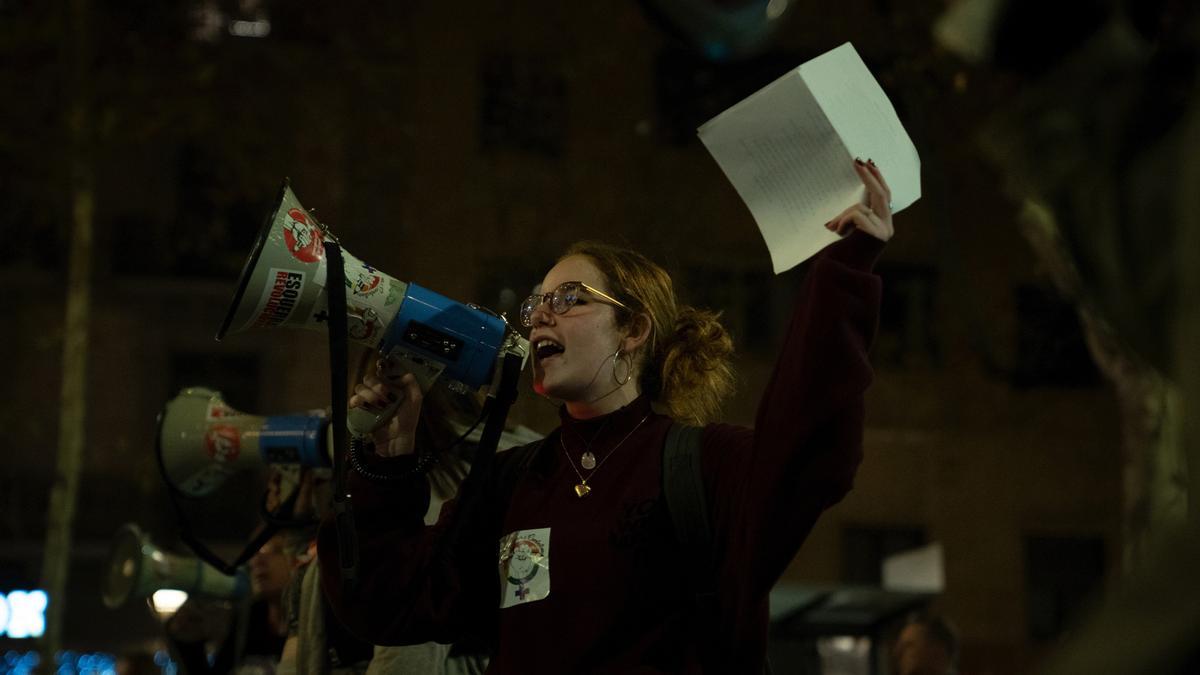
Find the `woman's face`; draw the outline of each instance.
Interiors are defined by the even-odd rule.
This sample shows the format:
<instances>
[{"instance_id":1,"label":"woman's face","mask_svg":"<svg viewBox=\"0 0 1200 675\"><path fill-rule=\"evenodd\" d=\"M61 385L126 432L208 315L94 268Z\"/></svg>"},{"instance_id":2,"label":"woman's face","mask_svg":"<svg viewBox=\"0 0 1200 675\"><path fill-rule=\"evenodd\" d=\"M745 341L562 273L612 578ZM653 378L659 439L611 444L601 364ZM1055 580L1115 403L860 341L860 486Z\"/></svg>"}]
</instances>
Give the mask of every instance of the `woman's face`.
<instances>
[{"instance_id":1,"label":"woman's face","mask_svg":"<svg viewBox=\"0 0 1200 675\"><path fill-rule=\"evenodd\" d=\"M534 354L533 364L534 388L537 393L570 403L592 401L610 392L615 385L609 371L612 359L624 336L616 326L616 308L598 300L585 291L580 291L578 302L564 314L554 314L546 303L533 312L530 341ZM541 287L542 292L550 292L566 281L580 281L612 295L607 281L588 257L576 255L562 259L546 274Z\"/></svg>"},{"instance_id":2,"label":"woman's face","mask_svg":"<svg viewBox=\"0 0 1200 675\"><path fill-rule=\"evenodd\" d=\"M271 600L279 599L290 580L292 571L292 559L285 552L285 542L282 536L276 535L251 557L249 564L251 587L253 597Z\"/></svg>"}]
</instances>

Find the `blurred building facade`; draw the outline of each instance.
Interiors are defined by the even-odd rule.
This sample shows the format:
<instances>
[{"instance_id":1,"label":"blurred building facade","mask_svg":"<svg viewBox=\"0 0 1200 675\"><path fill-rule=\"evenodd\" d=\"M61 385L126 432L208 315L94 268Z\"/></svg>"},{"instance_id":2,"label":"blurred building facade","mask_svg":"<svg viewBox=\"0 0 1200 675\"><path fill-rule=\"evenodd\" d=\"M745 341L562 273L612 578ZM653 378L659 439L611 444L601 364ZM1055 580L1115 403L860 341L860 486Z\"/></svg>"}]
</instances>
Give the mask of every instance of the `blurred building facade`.
<instances>
[{"instance_id":1,"label":"blurred building facade","mask_svg":"<svg viewBox=\"0 0 1200 675\"><path fill-rule=\"evenodd\" d=\"M797 5L770 51L756 58L719 64L674 44L632 3L408 3L384 9L365 2L318 10L271 2L191 3L188 10L96 8L92 117L96 220L84 485L77 517L66 640L81 649L99 649L153 630L146 622L117 629L94 591L109 538L123 522L136 521L170 545L175 527L153 456L155 415L180 387L199 384L222 389L233 407L263 415L327 406L329 387L324 336L286 331L214 341L242 263L280 180L289 175L300 199L335 229L348 251L397 277L418 282L450 296L511 312L561 250L577 238L600 238L631 244L668 266L686 300L723 310L738 347L739 390L726 407L726 419L750 425L802 269L772 277L767 253L749 214L694 135L695 126L807 58L851 39L891 94L923 157L925 197L897 218L897 236L880 265L887 289L868 410L865 460L852 495L823 518L788 573L788 579L820 583L878 584L879 563L890 553L936 541L945 549L945 589L938 605L963 631L963 673L1021 672L1062 633L1098 586L1119 571L1122 491L1119 410L1114 396L1091 363L1072 309L1058 298L1015 225L1016 211L972 147L994 89L929 47L928 22L941 4L849 1L836 13ZM65 180L55 167L66 151L34 108L12 121L46 132L45 147L16 169L33 144L7 139L4 228L16 254L0 263L12 376L5 379L3 420L12 451L0 472L0 591L36 585L56 443L66 226ZM250 483L204 508L203 535L231 547L252 527L257 500ZM550 429L557 413L527 389L512 417L537 429ZM53 78L55 64L20 45L34 73ZM53 10L27 9L30 26L53 26Z\"/></svg>"}]
</instances>

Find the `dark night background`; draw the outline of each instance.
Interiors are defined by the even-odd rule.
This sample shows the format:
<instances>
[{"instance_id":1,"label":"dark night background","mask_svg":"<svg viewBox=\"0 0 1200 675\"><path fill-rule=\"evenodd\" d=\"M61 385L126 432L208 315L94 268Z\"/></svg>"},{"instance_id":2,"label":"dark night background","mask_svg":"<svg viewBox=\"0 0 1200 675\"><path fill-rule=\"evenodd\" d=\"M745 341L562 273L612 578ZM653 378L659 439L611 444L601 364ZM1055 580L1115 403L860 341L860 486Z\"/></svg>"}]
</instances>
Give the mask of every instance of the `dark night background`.
<instances>
[{"instance_id":1,"label":"dark night background","mask_svg":"<svg viewBox=\"0 0 1200 675\"><path fill-rule=\"evenodd\" d=\"M98 598L111 536L125 522L138 522L164 549L183 551L153 455L155 417L168 399L189 384L220 389L234 409L274 415L329 405L325 336L282 330L213 340L260 224L285 176L354 255L403 280L510 314L566 244L587 237L633 245L668 267L686 301L722 310L738 349L739 389L724 410L728 421L750 424L802 268L776 277L753 220L694 132L697 126L803 61L850 40L886 89L921 154L924 197L896 218L897 234L879 266L887 290L868 408L866 459L853 494L823 519L786 575L796 583L877 585L883 556L938 541L944 552L945 589L933 604L962 631L962 673L1025 672L1050 652L1129 561L1131 461L1122 446L1128 408L1096 360L1076 309L1021 228L1022 199L978 144L993 116L1100 25L1102 2L1082 3L1070 21L1053 12L1015 18L993 64L966 62L934 41L933 25L953 1L770 2L781 13L773 35L743 52L717 49L657 11L658 2L555 3L511 0L305 3L258 0L0 2L0 210L3 343L8 365L0 417L7 452L0 466L0 593L39 587L59 447L66 425L78 424L84 439L61 642L66 649L148 655L161 643L155 620L142 604L107 611ZM91 204L86 333L80 417L63 418L67 303L81 199ZM248 475L195 509L202 535L226 551L237 548L255 525L259 478ZM556 411L525 388L511 419L543 432L554 426ZM1164 88L1159 105L1181 107L1194 90ZM1138 25L1152 38L1161 27L1149 9ZM31 642L0 638L0 651L33 649ZM1165 128L1175 120L1166 114L1141 120ZM1036 32L1070 25L1045 41Z\"/></svg>"}]
</instances>

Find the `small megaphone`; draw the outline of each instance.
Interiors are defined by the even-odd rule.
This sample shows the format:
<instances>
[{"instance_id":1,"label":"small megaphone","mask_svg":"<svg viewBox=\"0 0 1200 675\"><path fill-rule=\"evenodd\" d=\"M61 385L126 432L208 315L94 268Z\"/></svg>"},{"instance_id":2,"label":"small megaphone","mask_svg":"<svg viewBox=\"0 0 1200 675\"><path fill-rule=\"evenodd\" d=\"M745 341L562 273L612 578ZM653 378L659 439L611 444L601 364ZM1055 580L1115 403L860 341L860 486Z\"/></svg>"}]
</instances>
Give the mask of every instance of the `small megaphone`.
<instances>
[{"instance_id":1,"label":"small megaphone","mask_svg":"<svg viewBox=\"0 0 1200 675\"><path fill-rule=\"evenodd\" d=\"M478 389L491 383L499 370L495 365L507 354L519 354L523 364L528 355L528 343L499 316L474 305L462 304L413 283L402 282L343 250L348 338L403 363L426 391L439 376L447 380L447 385L462 391ZM321 223L301 205L285 179L276 206L263 227L242 272L235 295L217 336L218 340L231 333L285 326L325 330L329 316L325 243L337 241ZM397 402L383 411L351 410L348 419L352 433L367 434L387 418Z\"/></svg>"},{"instance_id":2,"label":"small megaphone","mask_svg":"<svg viewBox=\"0 0 1200 675\"><path fill-rule=\"evenodd\" d=\"M103 602L110 609L120 608L131 599L149 598L158 590L171 589L218 599L235 599L247 596L251 588L248 577L242 569L233 577L227 576L198 558L166 553L153 544L148 537L135 525L131 523L123 526L114 537L108 561L108 568L102 591Z\"/></svg>"},{"instance_id":3,"label":"small megaphone","mask_svg":"<svg viewBox=\"0 0 1200 675\"><path fill-rule=\"evenodd\" d=\"M158 421L158 448L165 476L169 484L191 498L210 494L235 473L256 470L266 464L296 464L308 467L331 467L328 433L329 420L319 411L306 414L259 416L241 412L227 405L219 392L203 387L188 387L164 406Z\"/></svg>"}]
</instances>

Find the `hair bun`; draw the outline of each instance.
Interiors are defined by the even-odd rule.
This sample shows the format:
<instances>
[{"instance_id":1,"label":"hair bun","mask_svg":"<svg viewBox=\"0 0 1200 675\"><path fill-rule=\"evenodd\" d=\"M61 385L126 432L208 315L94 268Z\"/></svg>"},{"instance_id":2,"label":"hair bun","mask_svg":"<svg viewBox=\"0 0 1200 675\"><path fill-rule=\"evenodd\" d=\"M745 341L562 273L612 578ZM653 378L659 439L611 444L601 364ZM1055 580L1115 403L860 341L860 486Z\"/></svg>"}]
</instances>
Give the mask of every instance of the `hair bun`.
<instances>
[{"instance_id":1,"label":"hair bun","mask_svg":"<svg viewBox=\"0 0 1200 675\"><path fill-rule=\"evenodd\" d=\"M672 334L665 339L661 347L661 392L659 398L667 407L672 417L697 424L703 424L715 418L720 409L723 399L733 390L733 375L730 363L733 347L731 336L720 321L720 314L685 306L680 308Z\"/></svg>"}]
</instances>

